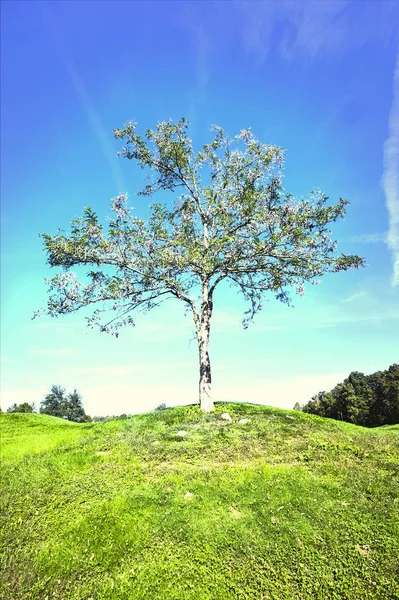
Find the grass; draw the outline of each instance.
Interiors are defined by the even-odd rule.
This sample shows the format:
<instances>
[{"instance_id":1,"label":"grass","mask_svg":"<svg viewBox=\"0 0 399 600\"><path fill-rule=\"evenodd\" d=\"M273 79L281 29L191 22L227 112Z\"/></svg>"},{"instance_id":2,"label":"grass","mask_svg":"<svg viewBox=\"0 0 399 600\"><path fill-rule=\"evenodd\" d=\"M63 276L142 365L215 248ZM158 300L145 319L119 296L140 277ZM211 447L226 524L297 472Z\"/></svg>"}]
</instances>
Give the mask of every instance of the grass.
<instances>
[{"instance_id":1,"label":"grass","mask_svg":"<svg viewBox=\"0 0 399 600\"><path fill-rule=\"evenodd\" d=\"M296 412L245 404L219 404L212 415L201 414L197 407L181 407L103 423L77 425L43 415L1 414L2 438L2 598L18 600L234 600L344 600L388 600L399 598L399 503L398 499L399 425L371 430ZM220 414L227 411L232 417L231 423L220 420ZM243 418L251 419L247 424L238 423ZM184 428L184 438L175 434Z\"/></svg>"}]
</instances>

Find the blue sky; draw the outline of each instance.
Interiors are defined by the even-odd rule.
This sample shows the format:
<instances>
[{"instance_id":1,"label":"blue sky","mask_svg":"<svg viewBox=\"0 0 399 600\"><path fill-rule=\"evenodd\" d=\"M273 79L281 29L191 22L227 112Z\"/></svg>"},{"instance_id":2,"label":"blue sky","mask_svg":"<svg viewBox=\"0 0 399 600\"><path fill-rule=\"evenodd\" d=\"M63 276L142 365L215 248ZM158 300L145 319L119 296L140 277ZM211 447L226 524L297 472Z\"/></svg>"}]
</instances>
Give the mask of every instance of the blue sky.
<instances>
[{"instance_id":1,"label":"blue sky","mask_svg":"<svg viewBox=\"0 0 399 600\"><path fill-rule=\"evenodd\" d=\"M89 204L104 219L112 197L126 191L139 216L147 215L147 199L136 195L144 176L133 163L116 157L119 147L110 130L135 119L142 131L162 120L184 116L191 122L190 135L198 146L209 139L211 124L221 125L232 135L249 126L260 140L286 148L285 186L294 196L306 196L314 186L323 189L334 203L342 196L350 201L346 219L333 228L339 251L363 255L369 264L365 269L323 277L320 286L309 286L291 309L271 298L247 332L240 327L243 307L233 290L223 289L216 295L210 347L215 400L250 401L289 408L338 383L354 369L368 374L399 361L399 5L398 1L246 2L10 1L2 1L1 199L2 203L1 368L3 410L13 402L40 401L53 383L80 389L89 415L133 413L154 408L160 403L181 404L197 401L197 351L191 324L179 303L170 303L137 320L136 328L124 330L118 339L85 329L84 317L78 313L67 318L31 320L32 313L46 302L45 278L51 276L38 234L64 228Z\"/></svg>"}]
</instances>

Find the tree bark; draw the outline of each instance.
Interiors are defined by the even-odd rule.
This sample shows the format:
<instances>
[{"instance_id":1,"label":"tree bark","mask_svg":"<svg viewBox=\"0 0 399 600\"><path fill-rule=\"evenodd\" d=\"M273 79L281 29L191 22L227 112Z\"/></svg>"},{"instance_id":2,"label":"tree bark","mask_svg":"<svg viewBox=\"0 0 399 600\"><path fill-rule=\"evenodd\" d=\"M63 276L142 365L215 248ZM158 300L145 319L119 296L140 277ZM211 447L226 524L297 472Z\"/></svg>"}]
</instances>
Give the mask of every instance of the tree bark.
<instances>
[{"instance_id":1,"label":"tree bark","mask_svg":"<svg viewBox=\"0 0 399 600\"><path fill-rule=\"evenodd\" d=\"M208 282L204 280L202 291L202 300L200 321L198 326L197 333L199 352L199 366L200 370L199 389L199 399L200 409L206 412L211 412L214 408L211 392L211 367L209 353L209 348L210 326L213 304L209 291Z\"/></svg>"}]
</instances>

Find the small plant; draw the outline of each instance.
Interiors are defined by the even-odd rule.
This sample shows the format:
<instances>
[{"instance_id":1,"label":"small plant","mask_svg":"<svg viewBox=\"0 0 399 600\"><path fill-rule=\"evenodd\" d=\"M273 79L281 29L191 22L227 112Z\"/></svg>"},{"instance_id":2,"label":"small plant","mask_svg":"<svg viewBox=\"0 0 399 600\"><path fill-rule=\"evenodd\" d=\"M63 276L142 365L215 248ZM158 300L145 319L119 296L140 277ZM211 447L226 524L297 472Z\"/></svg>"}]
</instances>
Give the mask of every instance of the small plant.
<instances>
[{"instance_id":1,"label":"small plant","mask_svg":"<svg viewBox=\"0 0 399 600\"><path fill-rule=\"evenodd\" d=\"M155 409L155 410L159 410L158 411L167 409L169 407L165 404L167 403L162 403L158 405Z\"/></svg>"}]
</instances>

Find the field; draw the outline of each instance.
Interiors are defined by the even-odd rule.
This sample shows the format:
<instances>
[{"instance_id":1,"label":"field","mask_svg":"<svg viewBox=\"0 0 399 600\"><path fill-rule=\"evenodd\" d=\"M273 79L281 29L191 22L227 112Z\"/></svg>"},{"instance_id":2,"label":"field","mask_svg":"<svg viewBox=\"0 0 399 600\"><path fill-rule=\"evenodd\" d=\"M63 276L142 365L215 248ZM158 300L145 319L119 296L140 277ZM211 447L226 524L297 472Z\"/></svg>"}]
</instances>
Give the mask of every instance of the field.
<instances>
[{"instance_id":1,"label":"field","mask_svg":"<svg viewBox=\"0 0 399 600\"><path fill-rule=\"evenodd\" d=\"M50 416L33 414L1 414L2 530L2 572L1 597L8 600L295 600L388 600L399 598L399 425L370 430L310 415L249 404L218 404L214 413L205 416L194 406L169 409L103 423L73 424ZM230 423L220 418L224 411L232 416Z\"/></svg>"}]
</instances>

